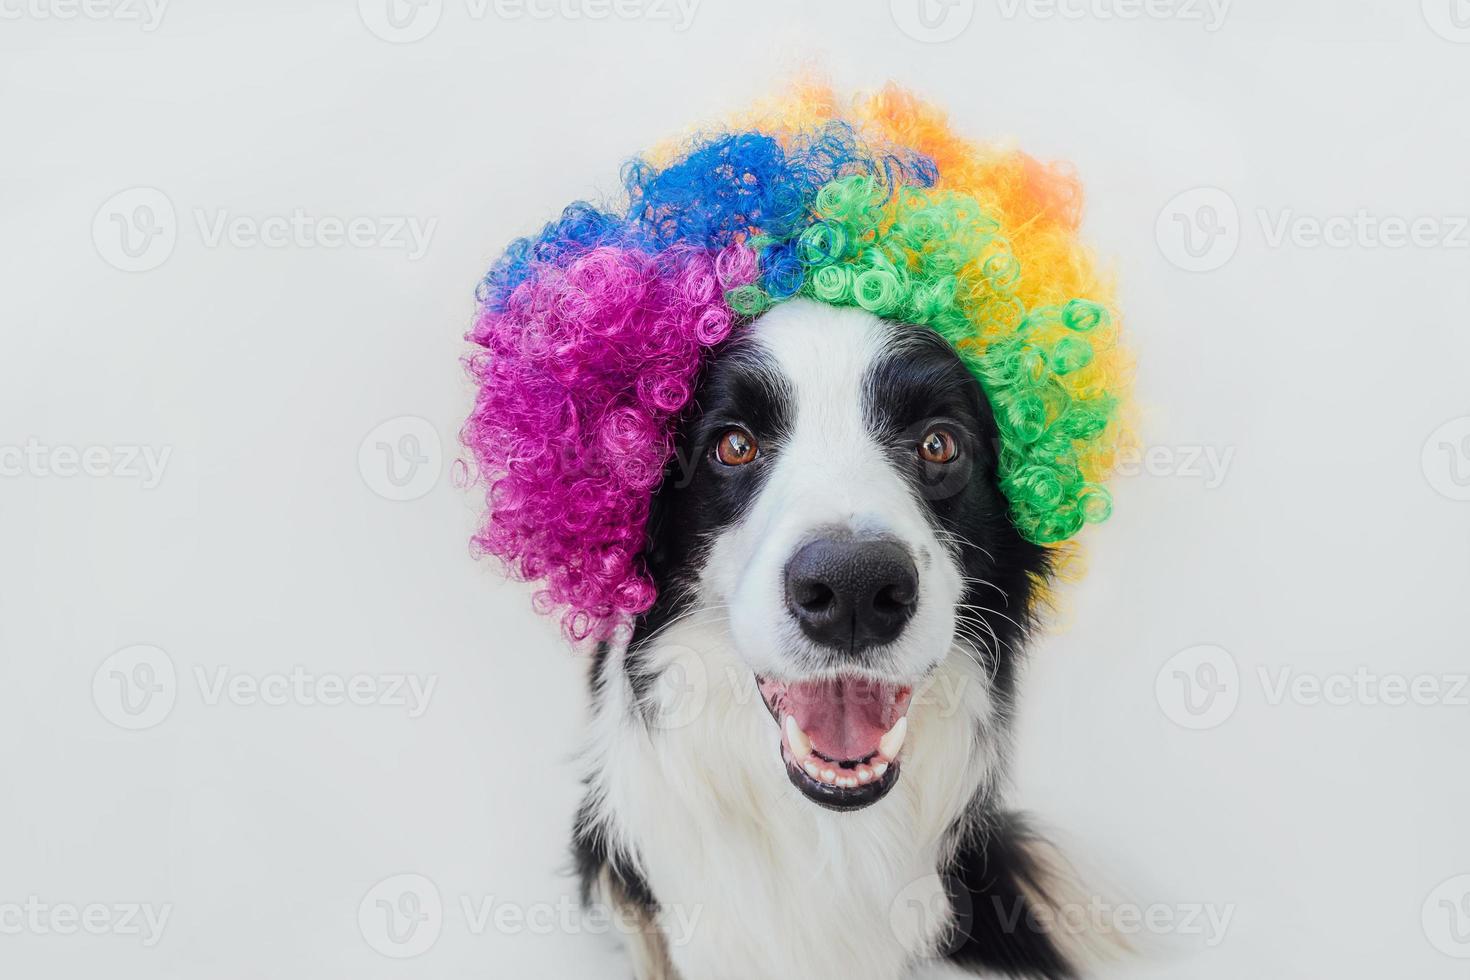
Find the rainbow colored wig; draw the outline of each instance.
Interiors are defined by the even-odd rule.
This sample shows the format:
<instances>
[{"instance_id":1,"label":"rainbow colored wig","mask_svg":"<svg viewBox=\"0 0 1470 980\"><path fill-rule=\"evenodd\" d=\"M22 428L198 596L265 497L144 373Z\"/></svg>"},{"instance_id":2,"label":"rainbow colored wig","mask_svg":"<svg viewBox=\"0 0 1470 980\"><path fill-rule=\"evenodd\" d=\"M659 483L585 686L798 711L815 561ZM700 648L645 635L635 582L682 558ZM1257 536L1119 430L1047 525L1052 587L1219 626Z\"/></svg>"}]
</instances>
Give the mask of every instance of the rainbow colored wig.
<instances>
[{"instance_id":1,"label":"rainbow colored wig","mask_svg":"<svg viewBox=\"0 0 1470 980\"><path fill-rule=\"evenodd\" d=\"M674 451L675 430L706 356L768 307L797 295L931 328L945 337L977 378L993 407L1001 436L999 478L1018 531L1034 542L1062 549L1085 524L1105 520L1112 506L1102 482L1111 466L1126 368L1110 293L1078 238L1081 190L1072 175L1017 151L967 142L954 134L939 111L893 86L863 97L842 112L829 88L809 84L720 128L701 132L631 160L621 172L626 199L609 207L575 202L536 235L514 241L477 288L480 311L468 338L480 347L466 361L479 393L462 435L488 488L489 516L474 540L478 550L498 555L521 579L545 582L536 599L543 611L560 610L569 636L601 638L654 603L655 588L641 561L651 501Z\"/></svg>"}]
</instances>

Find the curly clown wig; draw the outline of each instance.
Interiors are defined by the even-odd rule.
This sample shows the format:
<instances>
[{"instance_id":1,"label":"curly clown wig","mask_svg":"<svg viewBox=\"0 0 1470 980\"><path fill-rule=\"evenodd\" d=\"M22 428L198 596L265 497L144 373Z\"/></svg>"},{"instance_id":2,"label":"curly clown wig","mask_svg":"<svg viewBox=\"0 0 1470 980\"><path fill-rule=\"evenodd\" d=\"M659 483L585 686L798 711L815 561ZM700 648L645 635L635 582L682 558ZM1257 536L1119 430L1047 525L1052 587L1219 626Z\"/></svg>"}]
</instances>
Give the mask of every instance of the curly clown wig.
<instances>
[{"instance_id":1,"label":"curly clown wig","mask_svg":"<svg viewBox=\"0 0 1470 980\"><path fill-rule=\"evenodd\" d=\"M462 436L488 489L489 517L474 539L477 550L499 555L520 578L544 582L537 605L559 611L572 638L602 637L652 605L656 590L641 561L651 501L674 451L676 425L690 403L704 359L764 309L798 296L931 328L946 339L977 379L992 405L1000 434L999 477L1016 528L1032 542L1063 549L1085 524L1105 520L1112 506L1102 482L1112 462L1125 369L1110 292L1078 238L1081 188L1064 168L1042 164L1019 151L968 142L953 133L937 110L893 86L859 99L845 112L826 88L807 86L738 120L632 159L621 171L625 199L607 207L576 201L537 234L512 242L480 284L468 366L479 392Z\"/></svg>"}]
</instances>

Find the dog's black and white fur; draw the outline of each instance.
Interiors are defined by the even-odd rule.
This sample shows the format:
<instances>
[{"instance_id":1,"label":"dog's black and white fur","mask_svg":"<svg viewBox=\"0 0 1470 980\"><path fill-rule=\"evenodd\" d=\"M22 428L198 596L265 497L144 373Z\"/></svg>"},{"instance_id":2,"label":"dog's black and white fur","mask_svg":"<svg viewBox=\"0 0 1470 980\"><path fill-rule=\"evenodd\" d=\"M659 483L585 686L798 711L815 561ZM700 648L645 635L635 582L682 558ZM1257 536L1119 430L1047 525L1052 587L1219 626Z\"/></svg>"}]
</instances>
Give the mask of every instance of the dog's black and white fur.
<instances>
[{"instance_id":1,"label":"dog's black and white fur","mask_svg":"<svg viewBox=\"0 0 1470 980\"><path fill-rule=\"evenodd\" d=\"M929 329L883 321L863 311L794 299L761 316L711 360L681 433L681 472L671 472L655 499L646 559L661 596L626 641L599 646L592 678L593 726L586 756L588 795L576 822L574 848L586 896L636 912L645 929L632 948L637 977L703 980L804 977L858 980L973 973L1056 978L1077 975L1076 952L1035 913L1063 901L1057 860L999 800L1010 709L1036 581L1048 574L1047 552L1016 532L997 484L997 433L990 408L977 382L943 340ZM902 747L885 777L839 787L795 767L759 681L793 682L834 676L871 678L912 690ZM878 542L912 570L914 590L896 592L903 622L895 634L857 643L862 622L850 623L847 643L804 627L788 581L794 555L811 542ZM731 467L717 458L714 443L734 427L750 435L760 449L754 461ZM921 458L918 443L937 426L953 437L957 455L943 464Z\"/></svg>"}]
</instances>

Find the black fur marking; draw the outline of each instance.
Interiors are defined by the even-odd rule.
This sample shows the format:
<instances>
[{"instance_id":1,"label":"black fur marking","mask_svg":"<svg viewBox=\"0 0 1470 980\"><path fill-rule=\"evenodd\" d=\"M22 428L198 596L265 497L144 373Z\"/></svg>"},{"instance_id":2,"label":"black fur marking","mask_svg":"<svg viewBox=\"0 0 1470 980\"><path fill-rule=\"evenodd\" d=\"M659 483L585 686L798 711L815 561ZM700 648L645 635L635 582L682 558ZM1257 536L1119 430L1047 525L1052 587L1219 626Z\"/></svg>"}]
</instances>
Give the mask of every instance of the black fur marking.
<instances>
[{"instance_id":1,"label":"black fur marking","mask_svg":"<svg viewBox=\"0 0 1470 980\"><path fill-rule=\"evenodd\" d=\"M600 703L602 694L605 688L607 663L610 655L610 644L604 641L596 644L594 651L589 681L591 699L594 706Z\"/></svg>"},{"instance_id":2,"label":"black fur marking","mask_svg":"<svg viewBox=\"0 0 1470 980\"><path fill-rule=\"evenodd\" d=\"M637 621L624 662L636 696L642 701L655 679L645 668L638 647L687 609L688 593L704 563L711 537L723 528L738 521L759 492L790 430L792 394L789 382L755 345L735 342L723 350L703 376L677 434L674 471L667 474L652 503L645 563L659 591L654 607ZM712 448L722 433L735 424L747 429L760 443L760 456L753 462L734 468L712 459Z\"/></svg>"},{"instance_id":3,"label":"black fur marking","mask_svg":"<svg viewBox=\"0 0 1470 980\"><path fill-rule=\"evenodd\" d=\"M946 947L946 958L955 964L979 972L996 972L1009 977L1066 980L1079 976L1045 929L1050 919L1037 917L1022 885L1034 893L1045 894L1045 880L1028 846L1039 840L1018 815L999 813L974 828L964 837L948 867L940 869L956 919Z\"/></svg>"},{"instance_id":4,"label":"black fur marking","mask_svg":"<svg viewBox=\"0 0 1470 980\"><path fill-rule=\"evenodd\" d=\"M590 904L594 888L602 871L607 868L613 885L620 890L622 898L636 906L650 919L657 915L660 907L646 880L637 869L616 858L607 847L601 828L596 824L594 810L591 800L586 800L579 811L574 826L572 846L575 871L580 880L581 900L584 906Z\"/></svg>"},{"instance_id":5,"label":"black fur marking","mask_svg":"<svg viewBox=\"0 0 1470 980\"><path fill-rule=\"evenodd\" d=\"M979 384L945 340L926 327L896 325L901 337L890 352L872 367L865 382L865 412L871 430L909 480L943 540L949 541L967 580L959 617L961 631L973 639L994 678L997 699L1003 706L1012 701L1019 650L1029 626L1034 583L1050 573L1047 549L1024 539L1010 519L1008 505L997 480L999 434L989 402ZM960 454L948 464L927 463L918 454L918 443L934 425L942 425L956 435Z\"/></svg>"}]
</instances>

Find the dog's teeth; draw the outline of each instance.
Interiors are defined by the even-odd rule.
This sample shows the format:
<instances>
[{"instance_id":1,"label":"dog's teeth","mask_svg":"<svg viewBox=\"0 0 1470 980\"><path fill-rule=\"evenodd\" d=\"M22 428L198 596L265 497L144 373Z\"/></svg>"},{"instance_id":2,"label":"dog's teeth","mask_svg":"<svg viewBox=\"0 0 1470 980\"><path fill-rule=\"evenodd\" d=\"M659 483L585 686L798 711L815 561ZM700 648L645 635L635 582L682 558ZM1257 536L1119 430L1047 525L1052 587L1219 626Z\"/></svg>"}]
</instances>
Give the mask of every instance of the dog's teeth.
<instances>
[{"instance_id":1,"label":"dog's teeth","mask_svg":"<svg viewBox=\"0 0 1470 980\"><path fill-rule=\"evenodd\" d=\"M806 761L802 766L808 775L815 779L820 777L820 771L818 766L814 763L810 761Z\"/></svg>"},{"instance_id":2,"label":"dog's teeth","mask_svg":"<svg viewBox=\"0 0 1470 980\"><path fill-rule=\"evenodd\" d=\"M787 715L784 722L785 731L790 749L795 757L800 759L810 755L812 748L808 737L799 726L792 715Z\"/></svg>"},{"instance_id":3,"label":"dog's teeth","mask_svg":"<svg viewBox=\"0 0 1470 980\"><path fill-rule=\"evenodd\" d=\"M888 763L878 763L873 768L873 774L875 778L880 778L885 774L889 767Z\"/></svg>"},{"instance_id":4,"label":"dog's teeth","mask_svg":"<svg viewBox=\"0 0 1470 980\"><path fill-rule=\"evenodd\" d=\"M879 750L881 754L889 759L896 758L906 738L908 723L905 715L881 738L879 745Z\"/></svg>"},{"instance_id":5,"label":"dog's teeth","mask_svg":"<svg viewBox=\"0 0 1470 980\"><path fill-rule=\"evenodd\" d=\"M856 771L859 782L865 784L871 781L874 777L873 770L865 766L859 766Z\"/></svg>"},{"instance_id":6,"label":"dog's teeth","mask_svg":"<svg viewBox=\"0 0 1470 980\"><path fill-rule=\"evenodd\" d=\"M820 777L824 782L831 783L835 783L837 777L834 769L825 769L821 771Z\"/></svg>"},{"instance_id":7,"label":"dog's teeth","mask_svg":"<svg viewBox=\"0 0 1470 980\"><path fill-rule=\"evenodd\" d=\"M838 784L840 787L849 789L856 788L859 784L858 778L853 777L843 777L838 779Z\"/></svg>"}]
</instances>

